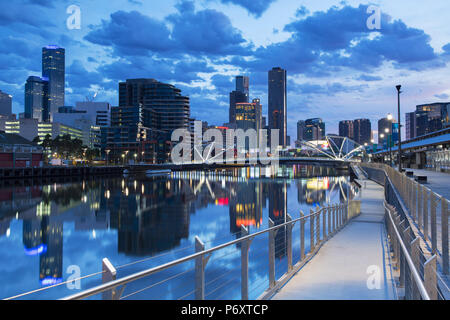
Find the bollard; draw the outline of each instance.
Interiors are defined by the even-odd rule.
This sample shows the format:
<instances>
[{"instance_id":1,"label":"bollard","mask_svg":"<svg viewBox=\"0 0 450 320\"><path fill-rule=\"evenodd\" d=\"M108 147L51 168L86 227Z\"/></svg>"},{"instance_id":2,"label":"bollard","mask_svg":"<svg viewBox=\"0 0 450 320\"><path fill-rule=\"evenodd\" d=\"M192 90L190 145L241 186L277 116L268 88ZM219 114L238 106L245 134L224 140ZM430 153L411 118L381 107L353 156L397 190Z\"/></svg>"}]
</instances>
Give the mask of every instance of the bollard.
<instances>
[{"instance_id":1,"label":"bollard","mask_svg":"<svg viewBox=\"0 0 450 320\"><path fill-rule=\"evenodd\" d=\"M241 300L248 300L248 270L249 252L249 248L251 240L246 240L241 243ZM248 229L243 225L241 225L241 237L245 237L249 234Z\"/></svg>"}]
</instances>

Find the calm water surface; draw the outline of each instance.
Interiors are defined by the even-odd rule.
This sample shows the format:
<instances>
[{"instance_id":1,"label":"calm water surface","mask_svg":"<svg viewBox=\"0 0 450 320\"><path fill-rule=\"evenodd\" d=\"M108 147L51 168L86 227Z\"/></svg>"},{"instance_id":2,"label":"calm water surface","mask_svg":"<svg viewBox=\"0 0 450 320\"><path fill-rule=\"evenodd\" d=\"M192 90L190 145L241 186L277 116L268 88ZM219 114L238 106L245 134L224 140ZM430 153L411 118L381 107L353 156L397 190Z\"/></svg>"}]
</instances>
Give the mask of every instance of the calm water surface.
<instances>
[{"instance_id":1,"label":"calm water surface","mask_svg":"<svg viewBox=\"0 0 450 320\"><path fill-rule=\"evenodd\" d=\"M152 178L134 177L99 178L69 183L55 183L32 186L4 186L0 191L0 298L7 298L24 292L46 288L21 299L57 299L80 291L75 287L64 284L51 288L47 287L75 278L77 269L84 276L101 272L102 259L106 256L117 269L118 278L195 252L194 240L197 235L208 248L238 238L241 225L247 226L251 233L268 227L269 217L277 224L284 222L288 213L293 219L298 218L301 210L306 214L313 208L327 204L335 204L352 198L359 192L346 175L329 168L299 165L274 168L247 168L213 172L179 172L167 177ZM127 299L194 299L194 262L188 262L128 285L121 296ZM206 299L240 299L240 247L235 245L214 253L207 264L205 278ZM253 240L249 252L250 300L258 297L268 285L268 239L266 234ZM285 232L279 232L275 239L277 277L287 270ZM294 263L300 258L299 223L293 229L293 255ZM101 283L101 275L97 274L83 279L79 283L82 290ZM309 250L308 233L306 239L306 250ZM100 299L100 295L92 298Z\"/></svg>"}]
</instances>

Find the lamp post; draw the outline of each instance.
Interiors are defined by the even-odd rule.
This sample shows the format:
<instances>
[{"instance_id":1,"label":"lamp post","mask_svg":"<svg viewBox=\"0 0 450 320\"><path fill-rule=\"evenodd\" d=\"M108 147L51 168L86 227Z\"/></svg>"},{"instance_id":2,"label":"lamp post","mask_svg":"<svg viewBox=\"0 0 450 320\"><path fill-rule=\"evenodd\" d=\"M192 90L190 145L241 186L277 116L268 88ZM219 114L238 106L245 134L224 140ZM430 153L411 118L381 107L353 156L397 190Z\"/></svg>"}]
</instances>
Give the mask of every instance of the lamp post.
<instances>
[{"instance_id":1,"label":"lamp post","mask_svg":"<svg viewBox=\"0 0 450 320\"><path fill-rule=\"evenodd\" d=\"M399 170L401 173L402 169L402 165L401 161L402 157L401 142L401 134L400 107L400 93L402 92L401 89L401 85L397 85L396 87L398 95L398 119L399 129L398 135L399 139L398 144L398 158Z\"/></svg>"},{"instance_id":2,"label":"lamp post","mask_svg":"<svg viewBox=\"0 0 450 320\"><path fill-rule=\"evenodd\" d=\"M389 147L389 165L392 166L392 162L391 145L392 144L391 139L392 135L390 133L389 135L390 131L388 128L385 128L385 131L387 139L387 143Z\"/></svg>"},{"instance_id":3,"label":"lamp post","mask_svg":"<svg viewBox=\"0 0 450 320\"><path fill-rule=\"evenodd\" d=\"M384 135L382 132L380 135L381 140L382 139L384 139ZM383 163L384 161L384 155L383 157Z\"/></svg>"}]
</instances>

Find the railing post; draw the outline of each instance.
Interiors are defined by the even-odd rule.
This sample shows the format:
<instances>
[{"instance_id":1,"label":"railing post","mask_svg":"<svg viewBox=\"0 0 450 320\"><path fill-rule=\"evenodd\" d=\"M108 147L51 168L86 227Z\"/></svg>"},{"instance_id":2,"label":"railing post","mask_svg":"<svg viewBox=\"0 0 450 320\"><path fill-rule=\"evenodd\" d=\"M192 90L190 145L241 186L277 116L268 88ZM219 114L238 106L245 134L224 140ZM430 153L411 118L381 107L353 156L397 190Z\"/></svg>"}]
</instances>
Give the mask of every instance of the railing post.
<instances>
[{"instance_id":1,"label":"railing post","mask_svg":"<svg viewBox=\"0 0 450 320\"><path fill-rule=\"evenodd\" d=\"M333 207L329 205L327 208L328 208L328 227L327 238L329 238L332 233L331 226L332 208Z\"/></svg>"},{"instance_id":2,"label":"railing post","mask_svg":"<svg viewBox=\"0 0 450 320\"><path fill-rule=\"evenodd\" d=\"M437 231L436 210L437 199L436 196L433 191L430 194L430 205L431 233L431 240L432 252L433 254L437 254Z\"/></svg>"},{"instance_id":3,"label":"railing post","mask_svg":"<svg viewBox=\"0 0 450 320\"><path fill-rule=\"evenodd\" d=\"M117 274L116 270L109 260L110 259L104 258L102 261L102 283L106 283L111 281L116 280ZM115 298L115 289L114 289L102 292L102 299L105 300L114 300Z\"/></svg>"},{"instance_id":4,"label":"railing post","mask_svg":"<svg viewBox=\"0 0 450 320\"><path fill-rule=\"evenodd\" d=\"M331 214L333 219L332 224L332 226L331 226L333 230L332 231L333 235L336 231L336 207L334 204L331 208L332 212L332 214Z\"/></svg>"},{"instance_id":5,"label":"railing post","mask_svg":"<svg viewBox=\"0 0 450 320\"><path fill-rule=\"evenodd\" d=\"M195 299L198 300L204 300L205 288L205 274L204 269L205 271L204 257L205 256L201 255L195 259ZM199 252L204 251L205 247L203 242L202 242L198 236L196 236L195 239L195 253Z\"/></svg>"},{"instance_id":6,"label":"railing post","mask_svg":"<svg viewBox=\"0 0 450 320\"><path fill-rule=\"evenodd\" d=\"M426 188L424 186L423 191L423 232L425 241L427 241L429 240L428 229L428 192Z\"/></svg>"},{"instance_id":7,"label":"railing post","mask_svg":"<svg viewBox=\"0 0 450 320\"><path fill-rule=\"evenodd\" d=\"M322 222L323 222L322 226L323 240L324 242L327 238L326 221L327 215L327 207L323 207Z\"/></svg>"},{"instance_id":8,"label":"railing post","mask_svg":"<svg viewBox=\"0 0 450 320\"><path fill-rule=\"evenodd\" d=\"M269 234L269 284L269 288L273 288L274 287L276 283L275 278L275 231L270 229ZM270 228L274 227L274 223L269 217L269 228Z\"/></svg>"},{"instance_id":9,"label":"railing post","mask_svg":"<svg viewBox=\"0 0 450 320\"><path fill-rule=\"evenodd\" d=\"M449 244L448 221L448 201L443 197L442 196L441 203L441 232L442 250L443 272L445 275L449 274Z\"/></svg>"},{"instance_id":10,"label":"railing post","mask_svg":"<svg viewBox=\"0 0 450 320\"><path fill-rule=\"evenodd\" d=\"M436 275L437 270L436 265L437 261L437 257L438 256L434 255L426 261L424 265L424 285L428 294L430 298L430 300L437 300L438 297L437 292L437 273Z\"/></svg>"},{"instance_id":11,"label":"railing post","mask_svg":"<svg viewBox=\"0 0 450 320\"><path fill-rule=\"evenodd\" d=\"M313 252L315 246L314 244L315 240L314 233L314 225L315 227L314 218L314 213L312 209L310 209L310 252Z\"/></svg>"},{"instance_id":12,"label":"railing post","mask_svg":"<svg viewBox=\"0 0 450 320\"><path fill-rule=\"evenodd\" d=\"M287 256L288 268L288 272L292 270L292 234L293 224L291 223L286 226L287 236ZM286 222L291 222L292 220L291 216L288 213L287 216Z\"/></svg>"},{"instance_id":13,"label":"railing post","mask_svg":"<svg viewBox=\"0 0 450 320\"><path fill-rule=\"evenodd\" d=\"M413 283L412 274L409 265L408 265L405 260L405 275L404 279L405 283L405 299L407 300L411 300L412 298L412 281ZM403 239L408 253L412 252L411 251L410 243L411 241L411 229L412 228L408 227L403 231Z\"/></svg>"},{"instance_id":14,"label":"railing post","mask_svg":"<svg viewBox=\"0 0 450 320\"><path fill-rule=\"evenodd\" d=\"M411 257L415 266L417 270L420 270L419 265L420 267L420 247L419 249L420 243L420 239L421 238L417 237L410 243L411 253ZM411 299L414 300L419 300L420 298L420 292L419 292L417 284L413 280L412 282L412 290Z\"/></svg>"},{"instance_id":15,"label":"railing post","mask_svg":"<svg viewBox=\"0 0 450 320\"><path fill-rule=\"evenodd\" d=\"M417 219L419 230L420 231L424 230L423 229L423 220L422 218L423 214L422 207L423 199L423 195L422 188L424 187L419 184L417 184L417 188L418 194L417 193L418 199L418 205L417 210L418 216L417 214Z\"/></svg>"},{"instance_id":16,"label":"railing post","mask_svg":"<svg viewBox=\"0 0 450 320\"><path fill-rule=\"evenodd\" d=\"M316 245L319 245L321 241L320 238L320 218L321 210L318 206L317 209L315 216L315 220L316 224L315 228L316 236Z\"/></svg>"},{"instance_id":17,"label":"railing post","mask_svg":"<svg viewBox=\"0 0 450 320\"><path fill-rule=\"evenodd\" d=\"M246 240L241 243L241 300L248 300L248 268L249 254L249 250L250 240ZM241 225L241 237L245 237L249 234L248 229L243 225Z\"/></svg>"},{"instance_id":18,"label":"railing post","mask_svg":"<svg viewBox=\"0 0 450 320\"><path fill-rule=\"evenodd\" d=\"M413 181L412 180L413 198L412 209L413 221L417 222L417 184Z\"/></svg>"},{"instance_id":19,"label":"railing post","mask_svg":"<svg viewBox=\"0 0 450 320\"><path fill-rule=\"evenodd\" d=\"M300 217L302 218L300 221L300 258L302 261L305 257L305 222L304 215L302 211L300 211Z\"/></svg>"}]
</instances>

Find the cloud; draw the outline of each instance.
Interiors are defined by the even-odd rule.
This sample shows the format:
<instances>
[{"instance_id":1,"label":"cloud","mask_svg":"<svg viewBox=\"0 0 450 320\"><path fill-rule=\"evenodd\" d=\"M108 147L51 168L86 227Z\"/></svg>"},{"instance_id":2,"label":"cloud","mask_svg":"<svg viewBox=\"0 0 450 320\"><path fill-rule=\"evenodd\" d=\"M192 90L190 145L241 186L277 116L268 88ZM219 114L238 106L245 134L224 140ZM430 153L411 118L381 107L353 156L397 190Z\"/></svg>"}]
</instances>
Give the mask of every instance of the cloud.
<instances>
[{"instance_id":1,"label":"cloud","mask_svg":"<svg viewBox=\"0 0 450 320\"><path fill-rule=\"evenodd\" d=\"M246 9L249 13L258 18L267 10L272 3L276 1L277 0L220 0L222 3L227 4L229 3L240 6Z\"/></svg>"},{"instance_id":2,"label":"cloud","mask_svg":"<svg viewBox=\"0 0 450 320\"><path fill-rule=\"evenodd\" d=\"M382 77L376 76L366 75L368 74L363 74L361 75L357 78L355 79L362 81L367 81L369 82L374 81L378 81L382 80Z\"/></svg>"},{"instance_id":3,"label":"cloud","mask_svg":"<svg viewBox=\"0 0 450 320\"><path fill-rule=\"evenodd\" d=\"M92 30L85 36L85 40L98 45L112 47L117 55L146 56L153 52L165 52L171 50L174 45L173 41L169 38L170 32L165 23L144 15L136 11L127 12L123 11L118 11L110 14L110 20L102 20L101 24L97 26L90 26Z\"/></svg>"},{"instance_id":4,"label":"cloud","mask_svg":"<svg viewBox=\"0 0 450 320\"><path fill-rule=\"evenodd\" d=\"M447 100L450 99L450 95L444 93L440 94L433 95L439 99L443 100Z\"/></svg>"}]
</instances>

